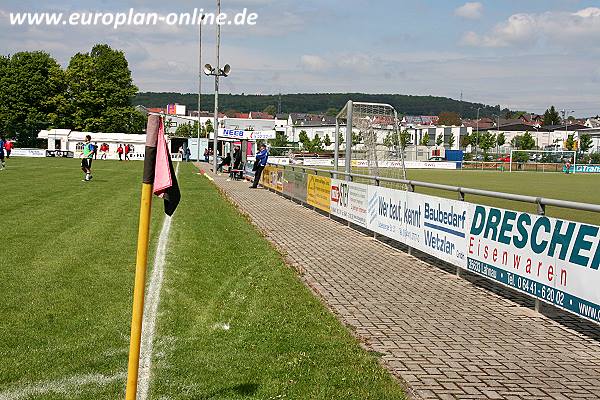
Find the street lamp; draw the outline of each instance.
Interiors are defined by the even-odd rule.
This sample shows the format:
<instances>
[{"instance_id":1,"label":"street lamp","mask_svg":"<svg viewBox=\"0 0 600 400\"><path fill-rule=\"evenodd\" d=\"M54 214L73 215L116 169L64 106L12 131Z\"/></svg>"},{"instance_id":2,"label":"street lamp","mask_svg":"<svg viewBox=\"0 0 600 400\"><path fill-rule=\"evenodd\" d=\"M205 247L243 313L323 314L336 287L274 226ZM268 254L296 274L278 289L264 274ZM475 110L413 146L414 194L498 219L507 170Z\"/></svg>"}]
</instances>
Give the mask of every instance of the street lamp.
<instances>
[{"instance_id":1,"label":"street lamp","mask_svg":"<svg viewBox=\"0 0 600 400\"><path fill-rule=\"evenodd\" d=\"M229 75L231 68L229 64L226 64L222 70L220 67L220 31L221 31L219 22L217 20L216 55L216 66L214 67L209 64L204 65L204 72L206 75L215 77L215 91L214 114L214 133L213 148L214 152L213 163L213 172L217 174L217 164L218 128L218 101L219 79L220 75L225 77ZM217 0L217 15L221 15L221 5L220 0Z\"/></svg>"},{"instance_id":2,"label":"street lamp","mask_svg":"<svg viewBox=\"0 0 600 400\"><path fill-rule=\"evenodd\" d=\"M563 118L563 119L565 123L565 140L568 139L568 120L569 114L575 113L574 112L574 110L568 111L565 109L562 110Z\"/></svg>"},{"instance_id":3,"label":"street lamp","mask_svg":"<svg viewBox=\"0 0 600 400\"><path fill-rule=\"evenodd\" d=\"M480 112L480 108L477 108L477 112L476 129L476 136L475 155L475 161L477 161L478 153L479 135L479 124Z\"/></svg>"},{"instance_id":4,"label":"street lamp","mask_svg":"<svg viewBox=\"0 0 600 400\"><path fill-rule=\"evenodd\" d=\"M202 26L205 16L203 13L200 17L199 26L199 41L198 76L198 99L197 103L198 111L198 119L197 142L197 162L200 162L200 142L201 124L201 120L200 116L201 112L201 89L202 71L201 73L202 65Z\"/></svg>"},{"instance_id":5,"label":"street lamp","mask_svg":"<svg viewBox=\"0 0 600 400\"><path fill-rule=\"evenodd\" d=\"M492 116L497 118L497 127L496 140L498 140L497 139L500 133L500 116L495 114ZM497 141L496 141L497 148L497 158L499 154L499 146Z\"/></svg>"}]
</instances>

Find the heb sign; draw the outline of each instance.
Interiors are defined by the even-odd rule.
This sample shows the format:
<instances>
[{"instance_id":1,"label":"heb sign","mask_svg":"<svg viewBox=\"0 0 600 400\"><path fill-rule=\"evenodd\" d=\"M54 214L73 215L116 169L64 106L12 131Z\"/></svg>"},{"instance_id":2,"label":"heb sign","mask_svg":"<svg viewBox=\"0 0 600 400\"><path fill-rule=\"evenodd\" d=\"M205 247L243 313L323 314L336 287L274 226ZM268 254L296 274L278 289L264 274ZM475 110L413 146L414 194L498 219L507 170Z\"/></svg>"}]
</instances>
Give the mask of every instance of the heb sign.
<instances>
[{"instance_id":1,"label":"heb sign","mask_svg":"<svg viewBox=\"0 0 600 400\"><path fill-rule=\"evenodd\" d=\"M600 227L591 225L474 204L470 204L471 224L467 237L467 269L478 274L497 281L535 297L600 323Z\"/></svg>"},{"instance_id":2,"label":"heb sign","mask_svg":"<svg viewBox=\"0 0 600 400\"><path fill-rule=\"evenodd\" d=\"M231 138L241 140L247 140L270 139L274 139L276 136L275 130L258 131L246 130L231 128L219 128L219 136L222 137Z\"/></svg>"}]
</instances>

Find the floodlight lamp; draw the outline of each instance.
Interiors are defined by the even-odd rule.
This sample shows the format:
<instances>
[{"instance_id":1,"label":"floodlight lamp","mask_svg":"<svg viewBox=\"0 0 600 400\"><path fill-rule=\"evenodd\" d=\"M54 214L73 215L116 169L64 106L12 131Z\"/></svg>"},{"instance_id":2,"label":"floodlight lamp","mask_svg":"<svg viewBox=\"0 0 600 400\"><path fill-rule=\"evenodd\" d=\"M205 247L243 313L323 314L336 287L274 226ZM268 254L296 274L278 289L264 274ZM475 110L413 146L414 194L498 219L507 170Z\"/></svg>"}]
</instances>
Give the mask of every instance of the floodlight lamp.
<instances>
[{"instance_id":1,"label":"floodlight lamp","mask_svg":"<svg viewBox=\"0 0 600 400\"><path fill-rule=\"evenodd\" d=\"M223 69L222 72L224 76L228 76L231 70L231 68L229 64L226 64Z\"/></svg>"},{"instance_id":2,"label":"floodlight lamp","mask_svg":"<svg viewBox=\"0 0 600 400\"><path fill-rule=\"evenodd\" d=\"M214 68L209 64L205 64L203 70L206 75L210 75L213 74Z\"/></svg>"}]
</instances>

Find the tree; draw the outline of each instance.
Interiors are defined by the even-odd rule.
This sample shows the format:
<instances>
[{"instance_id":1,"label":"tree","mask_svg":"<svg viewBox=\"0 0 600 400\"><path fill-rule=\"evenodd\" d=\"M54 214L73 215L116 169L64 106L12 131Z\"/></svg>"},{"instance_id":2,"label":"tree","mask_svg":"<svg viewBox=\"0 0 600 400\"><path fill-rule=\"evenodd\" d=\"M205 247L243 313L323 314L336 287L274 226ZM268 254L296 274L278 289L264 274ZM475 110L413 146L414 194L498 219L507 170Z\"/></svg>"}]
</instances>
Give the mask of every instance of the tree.
<instances>
[{"instance_id":1,"label":"tree","mask_svg":"<svg viewBox=\"0 0 600 400\"><path fill-rule=\"evenodd\" d=\"M521 135L515 135L511 140L511 146L516 149L520 149L522 141L523 136Z\"/></svg>"},{"instance_id":2,"label":"tree","mask_svg":"<svg viewBox=\"0 0 600 400\"><path fill-rule=\"evenodd\" d=\"M332 143L331 139L327 133L324 138L323 143L326 147L329 147Z\"/></svg>"},{"instance_id":3,"label":"tree","mask_svg":"<svg viewBox=\"0 0 600 400\"><path fill-rule=\"evenodd\" d=\"M448 147L451 148L453 147L455 143L455 139L454 134L451 134L449 138L448 139Z\"/></svg>"},{"instance_id":4,"label":"tree","mask_svg":"<svg viewBox=\"0 0 600 400\"><path fill-rule=\"evenodd\" d=\"M411 144L411 136L409 132L405 128L400 134L400 142L401 150L405 150L407 146Z\"/></svg>"},{"instance_id":5,"label":"tree","mask_svg":"<svg viewBox=\"0 0 600 400\"><path fill-rule=\"evenodd\" d=\"M343 143L345 138L342 132L340 130L338 137L338 144L341 145Z\"/></svg>"},{"instance_id":6,"label":"tree","mask_svg":"<svg viewBox=\"0 0 600 400\"><path fill-rule=\"evenodd\" d=\"M318 134L315 134L315 135L311 143L311 149L308 151L313 152L319 152L323 151L322 142L322 141Z\"/></svg>"},{"instance_id":7,"label":"tree","mask_svg":"<svg viewBox=\"0 0 600 400\"><path fill-rule=\"evenodd\" d=\"M133 121L135 117L134 110L131 104L131 99L137 92L137 88L133 83L128 63L122 51L114 50L105 44L99 44L94 46L89 53L79 53L73 56L66 71L67 91L73 110L73 129L96 132L101 131L107 131L131 133L137 133Z\"/></svg>"},{"instance_id":8,"label":"tree","mask_svg":"<svg viewBox=\"0 0 600 400\"><path fill-rule=\"evenodd\" d=\"M338 109L334 107L329 107L331 108L328 108L325 114L327 116L329 116L336 117L339 112L339 110Z\"/></svg>"},{"instance_id":9,"label":"tree","mask_svg":"<svg viewBox=\"0 0 600 400\"><path fill-rule=\"evenodd\" d=\"M488 151L492 148L496 146L496 135L488 131L485 131L481 136L479 146L483 151L484 153L484 157L487 158Z\"/></svg>"},{"instance_id":10,"label":"tree","mask_svg":"<svg viewBox=\"0 0 600 400\"><path fill-rule=\"evenodd\" d=\"M175 132L175 137L179 137L188 138L193 137L197 135L197 122L195 122L195 126L196 128L195 130L191 123L180 124L177 128Z\"/></svg>"},{"instance_id":11,"label":"tree","mask_svg":"<svg viewBox=\"0 0 600 400\"><path fill-rule=\"evenodd\" d=\"M350 145L354 146L359 143L362 142L363 138L361 133L352 132L352 144Z\"/></svg>"},{"instance_id":12,"label":"tree","mask_svg":"<svg viewBox=\"0 0 600 400\"><path fill-rule=\"evenodd\" d=\"M496 138L497 145L500 147L503 146L506 142L506 140L504 132L499 132Z\"/></svg>"},{"instance_id":13,"label":"tree","mask_svg":"<svg viewBox=\"0 0 600 400\"><path fill-rule=\"evenodd\" d=\"M554 105L551 106L551 107L544 112L543 121L543 125L557 125L561 123L561 120L559 114L555 109Z\"/></svg>"},{"instance_id":14,"label":"tree","mask_svg":"<svg viewBox=\"0 0 600 400\"><path fill-rule=\"evenodd\" d=\"M454 112L449 112L445 111L441 113L440 113L438 117L438 125L461 126L462 122L458 113Z\"/></svg>"},{"instance_id":15,"label":"tree","mask_svg":"<svg viewBox=\"0 0 600 400\"><path fill-rule=\"evenodd\" d=\"M383 144L387 147L391 149L395 149L396 147L400 145L400 139L399 135L395 134L395 132L389 132L384 139Z\"/></svg>"},{"instance_id":16,"label":"tree","mask_svg":"<svg viewBox=\"0 0 600 400\"><path fill-rule=\"evenodd\" d=\"M307 133L305 130L301 130L299 134L299 142L302 144L302 148L306 151L310 151L312 144L309 138L308 137Z\"/></svg>"},{"instance_id":17,"label":"tree","mask_svg":"<svg viewBox=\"0 0 600 400\"><path fill-rule=\"evenodd\" d=\"M288 145L288 139L286 134L282 131L276 131L276 138L268 140L271 147L271 151L270 151L273 156L277 156L284 155L287 150L285 149Z\"/></svg>"},{"instance_id":18,"label":"tree","mask_svg":"<svg viewBox=\"0 0 600 400\"><path fill-rule=\"evenodd\" d=\"M213 126L211 121L209 120L207 120L204 125L204 130L206 133L206 137L209 137L209 134L213 132L214 132Z\"/></svg>"},{"instance_id":19,"label":"tree","mask_svg":"<svg viewBox=\"0 0 600 400\"><path fill-rule=\"evenodd\" d=\"M436 141L436 145L438 146L442 146L442 145L444 141L443 135L437 135Z\"/></svg>"},{"instance_id":20,"label":"tree","mask_svg":"<svg viewBox=\"0 0 600 400\"><path fill-rule=\"evenodd\" d=\"M462 136L460 139L460 145L464 148L465 148L472 144L472 135L467 135L469 134Z\"/></svg>"},{"instance_id":21,"label":"tree","mask_svg":"<svg viewBox=\"0 0 600 400\"><path fill-rule=\"evenodd\" d=\"M428 133L425 133L423 136L420 144L423 146L428 146L429 144L430 138Z\"/></svg>"},{"instance_id":22,"label":"tree","mask_svg":"<svg viewBox=\"0 0 600 400\"><path fill-rule=\"evenodd\" d=\"M273 105L268 105L268 106L264 108L263 112L272 116L275 116L277 112L277 108Z\"/></svg>"},{"instance_id":23,"label":"tree","mask_svg":"<svg viewBox=\"0 0 600 400\"><path fill-rule=\"evenodd\" d=\"M570 151L574 151L576 148L576 143L574 139L574 135L573 134L569 134L565 142L565 148Z\"/></svg>"},{"instance_id":24,"label":"tree","mask_svg":"<svg viewBox=\"0 0 600 400\"><path fill-rule=\"evenodd\" d=\"M0 131L16 138L21 147L36 146L38 130L54 127L63 127L68 128L71 113L69 101L65 96L65 78L64 73L57 62L49 54L40 51L15 53L12 57L0 57Z\"/></svg>"},{"instance_id":25,"label":"tree","mask_svg":"<svg viewBox=\"0 0 600 400\"><path fill-rule=\"evenodd\" d=\"M521 163L529 161L529 157L528 153L524 152L514 152L512 158L513 162L519 162Z\"/></svg>"},{"instance_id":26,"label":"tree","mask_svg":"<svg viewBox=\"0 0 600 400\"><path fill-rule=\"evenodd\" d=\"M525 150L530 150L534 148L535 146L535 141L531 134L527 131L522 135L520 145L520 149Z\"/></svg>"},{"instance_id":27,"label":"tree","mask_svg":"<svg viewBox=\"0 0 600 400\"><path fill-rule=\"evenodd\" d=\"M579 138L579 150L583 153L585 153L589 151L589 150L592 146L593 142L590 134L581 134Z\"/></svg>"}]
</instances>

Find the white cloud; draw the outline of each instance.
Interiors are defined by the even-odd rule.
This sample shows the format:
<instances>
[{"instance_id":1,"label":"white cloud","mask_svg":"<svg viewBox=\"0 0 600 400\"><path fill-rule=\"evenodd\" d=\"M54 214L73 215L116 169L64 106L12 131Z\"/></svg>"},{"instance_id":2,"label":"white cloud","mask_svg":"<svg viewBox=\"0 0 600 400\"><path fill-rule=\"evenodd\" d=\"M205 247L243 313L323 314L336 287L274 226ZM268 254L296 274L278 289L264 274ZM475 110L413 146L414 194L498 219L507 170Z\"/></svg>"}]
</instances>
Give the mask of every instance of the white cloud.
<instances>
[{"instance_id":1,"label":"white cloud","mask_svg":"<svg viewBox=\"0 0 600 400\"><path fill-rule=\"evenodd\" d=\"M454 14L460 17L470 19L477 19L481 18L483 10L483 5L479 2L468 2L463 5L455 9Z\"/></svg>"},{"instance_id":2,"label":"white cloud","mask_svg":"<svg viewBox=\"0 0 600 400\"><path fill-rule=\"evenodd\" d=\"M521 13L512 15L505 21L498 24L488 34L478 34L471 31L464 34L461 43L468 46L497 48L519 45L534 45L540 42L544 42L550 45L562 45L570 47L594 46L592 40L600 40L600 8L590 7L573 13L561 12L547 12L539 14Z\"/></svg>"},{"instance_id":3,"label":"white cloud","mask_svg":"<svg viewBox=\"0 0 600 400\"><path fill-rule=\"evenodd\" d=\"M302 69L312 72L316 72L323 71L329 67L329 63L321 57L316 55L302 55L300 61Z\"/></svg>"}]
</instances>

